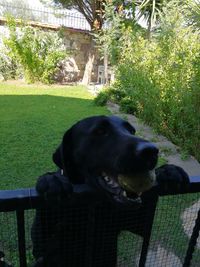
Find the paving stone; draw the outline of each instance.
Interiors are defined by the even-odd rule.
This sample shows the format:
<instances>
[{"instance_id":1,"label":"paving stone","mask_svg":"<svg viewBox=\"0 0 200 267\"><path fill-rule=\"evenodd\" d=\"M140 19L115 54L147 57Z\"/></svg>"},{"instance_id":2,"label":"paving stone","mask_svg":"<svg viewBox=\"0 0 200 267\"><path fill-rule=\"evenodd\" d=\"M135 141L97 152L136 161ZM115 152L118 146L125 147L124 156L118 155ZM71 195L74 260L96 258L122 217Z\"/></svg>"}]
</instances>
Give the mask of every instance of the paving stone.
<instances>
[{"instance_id":1,"label":"paving stone","mask_svg":"<svg viewBox=\"0 0 200 267\"><path fill-rule=\"evenodd\" d=\"M171 154L172 155L179 153L177 151L178 147L169 141L168 140L164 140L164 141L155 142L156 145L160 150L163 154L167 156Z\"/></svg>"},{"instance_id":2,"label":"paving stone","mask_svg":"<svg viewBox=\"0 0 200 267\"><path fill-rule=\"evenodd\" d=\"M159 266L160 267L181 267L182 265L181 261L178 256L177 256L173 253L160 245L157 246L157 247L148 251L145 267ZM135 265L138 266L140 257L139 256L136 260L137 264Z\"/></svg>"},{"instance_id":3,"label":"paving stone","mask_svg":"<svg viewBox=\"0 0 200 267\"><path fill-rule=\"evenodd\" d=\"M200 200L198 201L190 207L185 209L185 210L181 216L182 221L183 225L184 231L188 237L189 238L191 237L194 225L195 225L195 219L196 221L198 211L200 207ZM200 235L197 240L197 247L200 248Z\"/></svg>"}]
</instances>

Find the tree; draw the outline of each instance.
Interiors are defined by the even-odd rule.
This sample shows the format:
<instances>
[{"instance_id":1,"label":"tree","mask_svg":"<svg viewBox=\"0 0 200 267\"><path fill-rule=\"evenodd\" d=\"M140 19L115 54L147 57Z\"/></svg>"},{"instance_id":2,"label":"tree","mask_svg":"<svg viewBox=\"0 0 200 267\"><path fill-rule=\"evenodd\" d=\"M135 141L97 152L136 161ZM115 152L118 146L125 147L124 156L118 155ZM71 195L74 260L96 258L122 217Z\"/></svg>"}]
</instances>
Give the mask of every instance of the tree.
<instances>
[{"instance_id":1,"label":"tree","mask_svg":"<svg viewBox=\"0 0 200 267\"><path fill-rule=\"evenodd\" d=\"M96 33L93 34L96 42L96 45L100 53L104 60L104 83L107 84L108 80L108 62L115 64L117 60L118 54L118 40L121 34L122 18L122 17L119 12L116 12L114 7L112 3L110 3L105 6L105 13L104 17L105 23L105 27Z\"/></svg>"},{"instance_id":2,"label":"tree","mask_svg":"<svg viewBox=\"0 0 200 267\"><path fill-rule=\"evenodd\" d=\"M103 18L104 2L106 1L102 0L58 0L54 0L54 3L59 6L70 9L75 9L83 15L90 25L92 30L94 30L101 29L103 22Z\"/></svg>"},{"instance_id":3,"label":"tree","mask_svg":"<svg viewBox=\"0 0 200 267\"><path fill-rule=\"evenodd\" d=\"M52 1L46 0L39 0L43 3L49 4L59 8L75 9L76 10L82 14L88 22L91 28L91 31L94 32L99 30L102 28L103 22L104 4L106 0L50 0ZM92 34L91 35L91 45L89 49L88 50L88 59L86 64L84 73L82 81L82 84L87 85L90 83L93 65L95 57L95 45Z\"/></svg>"},{"instance_id":4,"label":"tree","mask_svg":"<svg viewBox=\"0 0 200 267\"><path fill-rule=\"evenodd\" d=\"M89 50L88 55L88 60L86 64L83 78L82 83L87 85L90 81L92 70L93 64L95 57L95 43L94 39L93 34L99 32L102 28L104 22L105 6L106 3L112 3L115 8L116 12L121 12L121 11L126 5L126 8L129 7L129 11L131 11L131 7L135 6L134 1L126 1L126 3L122 0L39 0L43 3L48 3L54 5L54 7L66 8L70 9L74 9L81 13L85 18L87 20L91 27L92 34L91 35L91 47L87 50Z\"/></svg>"},{"instance_id":5,"label":"tree","mask_svg":"<svg viewBox=\"0 0 200 267\"><path fill-rule=\"evenodd\" d=\"M138 16L137 18L138 20L143 17L146 21L148 29L147 32L147 36L149 40L151 36L152 27L158 22L161 12L162 14L162 9L165 4L171 0L138 0L140 1L135 1L137 2L138 12Z\"/></svg>"}]
</instances>

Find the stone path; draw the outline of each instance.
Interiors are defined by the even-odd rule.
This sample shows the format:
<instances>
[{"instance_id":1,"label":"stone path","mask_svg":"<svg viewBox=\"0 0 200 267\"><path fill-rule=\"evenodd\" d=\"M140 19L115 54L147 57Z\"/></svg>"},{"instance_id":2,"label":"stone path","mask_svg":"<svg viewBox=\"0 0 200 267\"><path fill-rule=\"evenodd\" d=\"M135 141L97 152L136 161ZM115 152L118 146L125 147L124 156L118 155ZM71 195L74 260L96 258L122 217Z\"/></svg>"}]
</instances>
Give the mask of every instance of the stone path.
<instances>
[{"instance_id":1,"label":"stone path","mask_svg":"<svg viewBox=\"0 0 200 267\"><path fill-rule=\"evenodd\" d=\"M184 232L190 237L192 233L192 230L195 224L195 221L197 217L197 212L200 208L200 199L190 207L186 209L185 210L182 215L181 217L183 224ZM200 250L200 234L197 240L197 246Z\"/></svg>"},{"instance_id":2,"label":"stone path","mask_svg":"<svg viewBox=\"0 0 200 267\"><path fill-rule=\"evenodd\" d=\"M152 267L156 266L163 267L182 267L182 264L180 260L176 255L171 252L167 251L166 249L159 245L155 248L157 249L151 250L151 249L148 251L145 267ZM136 258L136 266L140 265L139 264L139 256L137 260Z\"/></svg>"}]
</instances>

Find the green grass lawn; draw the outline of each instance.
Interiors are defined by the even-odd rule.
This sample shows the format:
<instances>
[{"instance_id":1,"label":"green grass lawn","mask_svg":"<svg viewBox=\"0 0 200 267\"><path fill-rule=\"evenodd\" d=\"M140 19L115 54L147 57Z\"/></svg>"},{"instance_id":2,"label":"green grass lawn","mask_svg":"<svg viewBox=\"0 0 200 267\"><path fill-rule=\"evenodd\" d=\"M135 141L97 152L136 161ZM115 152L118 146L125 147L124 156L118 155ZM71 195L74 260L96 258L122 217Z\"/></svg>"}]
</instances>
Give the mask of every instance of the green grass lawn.
<instances>
[{"instance_id":1,"label":"green grass lawn","mask_svg":"<svg viewBox=\"0 0 200 267\"><path fill-rule=\"evenodd\" d=\"M0 162L0 189L14 189L34 186L38 176L48 171L55 170L56 168L52 161L52 154L60 142L64 133L69 127L82 118L89 116L109 113L105 107L98 107L93 104L93 97L83 86L55 86L29 85L9 83L0 83L0 149L1 153Z\"/></svg>"},{"instance_id":2,"label":"green grass lawn","mask_svg":"<svg viewBox=\"0 0 200 267\"><path fill-rule=\"evenodd\" d=\"M56 168L52 161L52 154L60 142L64 133L69 127L82 118L93 115L105 114L109 114L108 110L104 107L98 107L94 105L93 97L84 87L78 86L55 86L29 85L9 83L0 83L0 149L1 153L0 162L0 189L12 189L30 187L34 186L38 176L48 171L55 170ZM188 238L184 233L182 227L181 215L184 209L199 199L199 194L187 194L189 195L160 198L158 209L158 213L155 218L152 234L152 240L154 244L158 243L170 251L175 251L177 256L183 259L188 245ZM129 234L124 235L120 245L119 241L120 257L124 258L127 263L127 267L132 265L131 251L136 251L135 244L139 244L138 237L133 237ZM5 226L7 230L2 232L0 240L0 248L2 241L8 240L8 243L16 247L17 236L10 239L9 238L13 232L16 236L16 229L7 229L6 220L8 215L2 214L2 218L0 218L0 224ZM10 248L10 258L14 258L16 253L14 248ZM195 256L197 263L199 260L199 256ZM8 220L10 222L15 220L9 217ZM32 221L32 215L29 220Z\"/></svg>"}]
</instances>

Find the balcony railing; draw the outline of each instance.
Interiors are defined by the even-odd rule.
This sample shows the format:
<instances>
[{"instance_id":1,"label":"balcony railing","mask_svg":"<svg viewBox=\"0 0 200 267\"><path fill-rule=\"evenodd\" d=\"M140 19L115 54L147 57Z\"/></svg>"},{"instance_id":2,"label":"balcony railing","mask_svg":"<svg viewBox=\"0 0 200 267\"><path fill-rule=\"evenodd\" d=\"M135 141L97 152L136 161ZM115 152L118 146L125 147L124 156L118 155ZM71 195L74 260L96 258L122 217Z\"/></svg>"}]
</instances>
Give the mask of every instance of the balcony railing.
<instances>
[{"instance_id":1,"label":"balcony railing","mask_svg":"<svg viewBox=\"0 0 200 267\"><path fill-rule=\"evenodd\" d=\"M33 21L57 26L64 26L70 28L82 30L90 31L91 29L89 24L82 14L77 12L78 11L74 11L63 9L56 9L44 7L43 6L34 8L30 7L17 6L10 4L1 4L0 2L0 17L4 17L8 14L12 15L13 17L17 19L21 19L29 21Z\"/></svg>"}]
</instances>

